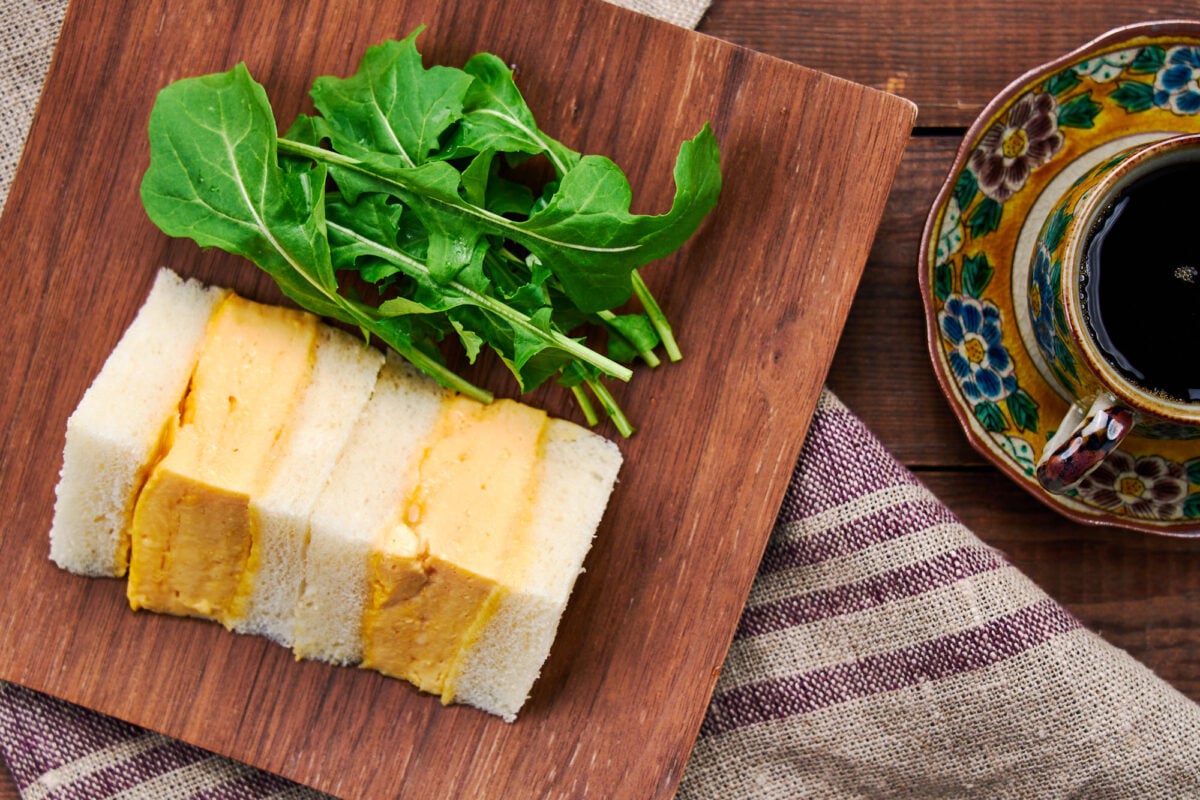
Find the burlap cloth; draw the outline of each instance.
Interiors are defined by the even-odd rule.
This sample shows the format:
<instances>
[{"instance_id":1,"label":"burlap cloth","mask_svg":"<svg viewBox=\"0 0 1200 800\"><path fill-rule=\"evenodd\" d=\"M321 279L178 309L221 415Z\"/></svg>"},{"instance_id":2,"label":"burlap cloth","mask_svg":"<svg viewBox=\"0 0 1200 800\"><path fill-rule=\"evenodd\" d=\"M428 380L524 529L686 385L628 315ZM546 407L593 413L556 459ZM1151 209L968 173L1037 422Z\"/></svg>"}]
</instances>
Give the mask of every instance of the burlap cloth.
<instances>
[{"instance_id":1,"label":"burlap cloth","mask_svg":"<svg viewBox=\"0 0 1200 800\"><path fill-rule=\"evenodd\" d=\"M1200 709L1122 651L1106 644L966 528L895 459L847 408L825 391L680 789L685 798L901 797L1200 798ZM315 792L224 758L10 684L0 683L0 750L24 798L214 798L319 797ZM0 205L7 193L65 9L65 0L0 0ZM708 0L623 0L637 9L687 27L696 25Z\"/></svg>"}]
</instances>

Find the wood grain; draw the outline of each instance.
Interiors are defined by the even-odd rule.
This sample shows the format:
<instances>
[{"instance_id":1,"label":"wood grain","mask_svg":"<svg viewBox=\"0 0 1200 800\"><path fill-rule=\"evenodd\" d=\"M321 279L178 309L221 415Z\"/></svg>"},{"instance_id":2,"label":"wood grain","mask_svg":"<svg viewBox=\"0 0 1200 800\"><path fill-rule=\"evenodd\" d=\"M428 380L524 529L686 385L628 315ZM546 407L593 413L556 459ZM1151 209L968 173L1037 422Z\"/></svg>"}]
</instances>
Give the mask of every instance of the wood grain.
<instances>
[{"instance_id":1,"label":"wood grain","mask_svg":"<svg viewBox=\"0 0 1200 800\"><path fill-rule=\"evenodd\" d=\"M4 460L0 466L0 558L11 570L0 590L0 611L9 622L0 631L0 676L157 730L344 797L517 796L669 797L680 776L841 331L915 113L902 99L594 2L495 2L166 3L73 3L1 227L10 286L3 302L8 326L0 354L11 378L0 386ZM314 75L350 72L363 48L385 36L402 36L427 23L420 45L430 62L460 64L476 50L489 49L516 66L520 85L545 128L582 150L610 155L630 174L639 211L665 208L677 143L710 120L721 142L726 186L719 209L684 252L646 275L680 330L686 360L616 394L642 432L622 445L627 464L548 665L514 726L467 708L444 708L399 682L361 671L293 661L289 653L263 639L231 635L212 623L128 612L119 581L78 579L53 568L44 555L65 419L138 306L159 264L271 301L280 295L244 262L162 237L141 214L136 191L147 157L143 128L155 89L178 77L223 69L242 59L265 86L282 122L305 107L304 94ZM556 413L571 414L562 394L539 396ZM555 30L552 41L528 36L529 30Z\"/></svg>"},{"instance_id":2,"label":"wood grain","mask_svg":"<svg viewBox=\"0 0 1200 800\"><path fill-rule=\"evenodd\" d=\"M698 29L766 53L907 97L919 105L918 126L965 126L977 116L985 104L1011 81L1031 69L1056 58L1121 25L1157 19L1196 18L1197 8L1192 0L1164 0L1150 4L1121 0L1097 5L1087 0L1058 0L1052 3L1018 2L995 3L984 0L921 2L898 0L716 0Z\"/></svg>"},{"instance_id":3,"label":"wood grain","mask_svg":"<svg viewBox=\"0 0 1200 800\"><path fill-rule=\"evenodd\" d=\"M921 233L929 210L959 147L957 136L923 136L910 141L870 255L869 268L860 284L827 384L887 444L893 455L910 467L920 468L950 465L976 467L988 463L966 440L932 369L925 337L925 311L915 274Z\"/></svg>"}]
</instances>

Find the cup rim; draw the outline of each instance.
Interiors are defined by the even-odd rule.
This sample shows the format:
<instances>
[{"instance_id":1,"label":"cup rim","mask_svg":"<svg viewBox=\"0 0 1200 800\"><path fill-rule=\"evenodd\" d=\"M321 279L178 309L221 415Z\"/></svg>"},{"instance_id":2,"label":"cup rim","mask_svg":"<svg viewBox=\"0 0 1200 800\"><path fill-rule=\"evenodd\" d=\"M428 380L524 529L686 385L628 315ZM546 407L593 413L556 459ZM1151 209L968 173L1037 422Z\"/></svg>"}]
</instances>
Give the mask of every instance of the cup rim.
<instances>
[{"instance_id":1,"label":"cup rim","mask_svg":"<svg viewBox=\"0 0 1200 800\"><path fill-rule=\"evenodd\" d=\"M1104 175L1099 183L1082 201L1076 212L1073 225L1081 235L1071 236L1063 250L1062 279L1066 295L1065 311L1068 330L1076 342L1089 370L1119 402L1138 412L1167 420L1191 425L1200 424L1200 401L1183 401L1154 394L1131 381L1108 362L1094 342L1084 318L1079 281L1084 247L1089 239L1091 229L1112 198L1133 181L1147 172L1151 163L1171 152L1180 153L1178 161L1200 161L1200 132L1172 136L1130 149L1126 158Z\"/></svg>"}]
</instances>

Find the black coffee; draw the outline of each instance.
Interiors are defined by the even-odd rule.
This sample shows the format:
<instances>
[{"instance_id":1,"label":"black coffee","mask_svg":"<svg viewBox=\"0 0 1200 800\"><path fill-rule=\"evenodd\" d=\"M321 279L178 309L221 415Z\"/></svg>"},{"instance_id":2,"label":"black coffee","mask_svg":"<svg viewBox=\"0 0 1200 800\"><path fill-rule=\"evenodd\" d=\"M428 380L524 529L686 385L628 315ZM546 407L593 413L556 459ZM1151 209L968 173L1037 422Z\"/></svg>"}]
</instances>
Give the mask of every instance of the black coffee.
<instances>
[{"instance_id":1,"label":"black coffee","mask_svg":"<svg viewBox=\"0 0 1200 800\"><path fill-rule=\"evenodd\" d=\"M1165 167L1135 180L1116 196L1091 230L1081 274L1081 299L1088 326L1105 359L1130 380L1148 390L1177 400L1200 402L1200 162L1185 162Z\"/></svg>"}]
</instances>

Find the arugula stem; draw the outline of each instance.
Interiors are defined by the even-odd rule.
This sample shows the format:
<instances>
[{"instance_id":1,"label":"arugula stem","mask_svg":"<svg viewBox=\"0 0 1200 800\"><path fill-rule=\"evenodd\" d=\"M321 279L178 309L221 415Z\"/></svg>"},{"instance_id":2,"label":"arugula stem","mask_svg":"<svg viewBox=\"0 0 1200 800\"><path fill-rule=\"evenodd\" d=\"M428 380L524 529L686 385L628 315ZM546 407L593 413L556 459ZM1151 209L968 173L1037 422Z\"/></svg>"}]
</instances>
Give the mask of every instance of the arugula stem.
<instances>
[{"instance_id":1,"label":"arugula stem","mask_svg":"<svg viewBox=\"0 0 1200 800\"><path fill-rule=\"evenodd\" d=\"M362 331L374 334L414 366L448 388L485 404L491 403L495 397L493 393L475 385L415 347L407 346L391 337L388 332L379 328L370 316L339 295L334 295L333 299L345 310L349 318L343 320L359 327Z\"/></svg>"},{"instance_id":2,"label":"arugula stem","mask_svg":"<svg viewBox=\"0 0 1200 800\"><path fill-rule=\"evenodd\" d=\"M445 366L441 364L415 348L403 348L376 331L377 335L390 347L416 367L437 380L440 384L461 394L472 398L484 404L490 404L494 399L494 393L477 386L464 379Z\"/></svg>"},{"instance_id":3,"label":"arugula stem","mask_svg":"<svg viewBox=\"0 0 1200 800\"><path fill-rule=\"evenodd\" d=\"M636 430L620 408L609 391L598 378L588 377L586 381L587 386L591 389L613 422L619 433L626 438L630 437Z\"/></svg>"},{"instance_id":4,"label":"arugula stem","mask_svg":"<svg viewBox=\"0 0 1200 800\"><path fill-rule=\"evenodd\" d=\"M517 238L533 239L562 249L602 253L617 253L630 252L638 249L637 245L617 247L603 247L556 239L522 228L506 217L469 204L458 205L421 192L394 176L383 175L370 169L357 159L323 148L288 139L282 136L277 139L278 149L324 163L336 165L397 187L407 192L415 192L427 201L452 208L464 215L471 216L490 224L495 229Z\"/></svg>"},{"instance_id":5,"label":"arugula stem","mask_svg":"<svg viewBox=\"0 0 1200 800\"><path fill-rule=\"evenodd\" d=\"M584 390L582 385L575 385L570 388L589 426L594 426L598 424L599 418L589 398Z\"/></svg>"},{"instance_id":6,"label":"arugula stem","mask_svg":"<svg viewBox=\"0 0 1200 800\"><path fill-rule=\"evenodd\" d=\"M676 362L682 360L682 354L674 337L672 329L664 313L637 270L634 270L631 275L634 292L659 336L670 360Z\"/></svg>"},{"instance_id":7,"label":"arugula stem","mask_svg":"<svg viewBox=\"0 0 1200 800\"><path fill-rule=\"evenodd\" d=\"M651 350L635 346L638 354L649 367L653 368L659 366L661 361L655 353ZM617 317L612 311L604 310L597 313L597 317L605 323L610 322ZM612 334L625 338L618 329L610 325L605 325Z\"/></svg>"},{"instance_id":8,"label":"arugula stem","mask_svg":"<svg viewBox=\"0 0 1200 800\"><path fill-rule=\"evenodd\" d=\"M560 157L554 145L558 143L547 135L540 131L533 132L537 139L541 141L545 149L545 154L552 164L555 170L557 175L560 179L566 174L570 167ZM522 126L522 129L528 131L528 129Z\"/></svg>"},{"instance_id":9,"label":"arugula stem","mask_svg":"<svg viewBox=\"0 0 1200 800\"><path fill-rule=\"evenodd\" d=\"M592 365L611 377L624 381L630 380L633 371L557 331L547 331L535 325L528 317L509 306L451 280L446 285L468 298L480 308L490 312L550 343L580 360ZM428 277L428 269L425 264L399 251L380 244L346 227L327 221L327 228L351 239L385 260L399 267L415 277Z\"/></svg>"},{"instance_id":10,"label":"arugula stem","mask_svg":"<svg viewBox=\"0 0 1200 800\"><path fill-rule=\"evenodd\" d=\"M615 313L608 309L597 312L595 315L604 327L614 335L619 336L636 349L638 354L649 367L653 368L659 366L662 362L653 350L640 347L630 340L617 328L610 324L616 317ZM499 251L501 256L508 262L522 268L526 268L526 263L507 247L500 247Z\"/></svg>"}]
</instances>

